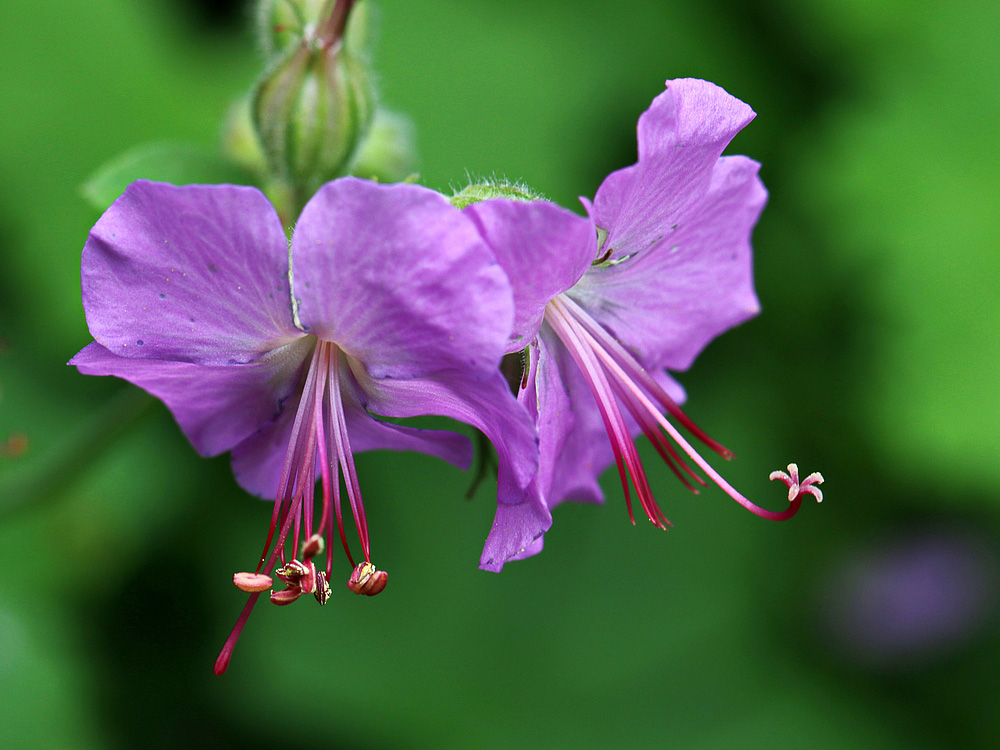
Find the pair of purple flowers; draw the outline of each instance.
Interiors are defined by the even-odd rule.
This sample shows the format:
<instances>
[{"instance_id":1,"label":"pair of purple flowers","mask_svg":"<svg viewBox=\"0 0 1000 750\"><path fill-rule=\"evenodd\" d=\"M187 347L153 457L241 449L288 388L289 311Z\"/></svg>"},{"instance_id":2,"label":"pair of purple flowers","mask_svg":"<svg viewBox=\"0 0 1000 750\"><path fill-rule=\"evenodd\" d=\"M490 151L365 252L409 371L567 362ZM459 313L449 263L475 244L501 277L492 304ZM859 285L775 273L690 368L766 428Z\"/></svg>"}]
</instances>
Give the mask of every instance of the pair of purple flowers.
<instances>
[{"instance_id":1,"label":"pair of purple flowers","mask_svg":"<svg viewBox=\"0 0 1000 750\"><path fill-rule=\"evenodd\" d=\"M377 419L435 414L472 424L490 439L498 453L498 509L479 565L489 571L539 551L555 505L566 500L601 502L598 476L613 460L618 466L631 516L629 480L649 521L662 528L668 523L653 498L631 436L641 430L685 484L704 483L682 454L736 500L762 517L780 520L795 515L806 492L821 500L818 473L800 482L796 467L771 475L789 485L789 508L780 512L762 510L734 490L681 436L664 412L721 455L729 453L701 432L678 408L684 392L663 370L687 368L710 339L759 311L752 281L750 234L767 198L753 160L720 155L731 139L754 115L750 108L711 83L673 80L638 121L639 162L607 177L584 218L548 202L490 199L459 209L437 192L411 184L381 185L348 177L327 184L305 206L289 243L276 211L255 188L133 183L92 229L82 255L83 301L93 341L71 361L85 374L121 376L164 400L197 450L205 456L231 451L234 474L245 490L275 500L267 541L255 571L234 575L235 584L251 595L215 667L221 674L253 605L278 577L286 586L269 597L284 605L307 593L326 603L334 558L324 547L338 537L353 568L348 585L355 593L376 594L388 578L372 564L366 518L353 453L375 449L416 450L467 468L473 455L468 440L450 432L418 430ZM525 369L516 396L498 368L502 356L520 352ZM344 504L350 505L362 556L353 556L344 525Z\"/></svg>"}]
</instances>

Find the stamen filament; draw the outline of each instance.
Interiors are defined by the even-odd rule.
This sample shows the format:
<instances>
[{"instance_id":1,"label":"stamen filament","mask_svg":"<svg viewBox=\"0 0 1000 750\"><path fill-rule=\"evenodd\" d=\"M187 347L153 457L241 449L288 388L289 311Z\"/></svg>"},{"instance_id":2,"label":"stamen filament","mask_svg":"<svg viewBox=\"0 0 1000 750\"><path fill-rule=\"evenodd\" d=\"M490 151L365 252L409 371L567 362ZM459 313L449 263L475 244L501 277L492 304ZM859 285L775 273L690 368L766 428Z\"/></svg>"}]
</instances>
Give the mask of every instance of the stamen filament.
<instances>
[{"instance_id":1,"label":"stamen filament","mask_svg":"<svg viewBox=\"0 0 1000 750\"><path fill-rule=\"evenodd\" d=\"M240 614L234 627L226 641L215 662L213 670L216 675L222 675L227 669L234 649L237 641L248 619L250 614L260 595L258 592L250 595L248 600Z\"/></svg>"},{"instance_id":2,"label":"stamen filament","mask_svg":"<svg viewBox=\"0 0 1000 750\"><path fill-rule=\"evenodd\" d=\"M278 485L278 497L274 506L271 523L264 547L257 568L259 573L264 563L273 538L273 534L279 517L286 502L290 500L294 483L293 466L296 465L294 459L298 449L298 445L301 434L301 423L305 415L300 402L300 406L294 419L290 436L290 440ZM303 389L302 400L306 399L307 395L315 390L318 366L318 358L314 352ZM317 349L324 342L319 342Z\"/></svg>"},{"instance_id":3,"label":"stamen filament","mask_svg":"<svg viewBox=\"0 0 1000 750\"><path fill-rule=\"evenodd\" d=\"M677 444L705 473L709 478L733 499L758 516L770 520L787 520L796 514L801 504L801 492L796 495L786 510L778 512L762 508L748 499L723 478L690 444L662 414L619 364L615 358L586 330L578 325L578 330L587 344L621 385L625 387ZM561 295L552 301L554 307L564 300L565 295Z\"/></svg>"},{"instance_id":4,"label":"stamen filament","mask_svg":"<svg viewBox=\"0 0 1000 750\"><path fill-rule=\"evenodd\" d=\"M331 394L334 408L335 426L339 434L336 441L340 462L344 470L345 484L358 531L365 560L370 563L369 537L366 518L358 480L351 450L343 409L339 378L340 372L338 357L339 349L334 347L331 366Z\"/></svg>"},{"instance_id":5,"label":"stamen filament","mask_svg":"<svg viewBox=\"0 0 1000 750\"><path fill-rule=\"evenodd\" d=\"M351 386L341 382L341 351L331 341L318 341L313 351L292 425L265 544L254 574L236 574L233 581L251 594L214 665L217 675L225 671L238 638L261 592L255 590L261 578L267 581L279 557L283 565L277 574L287 587L271 593L271 602L289 605L305 593L313 593L321 605L329 596L328 581L332 574L332 556L323 538L323 533L332 538L335 518L342 545L354 571L358 569L348 545L341 506L340 479L342 474L369 576L353 584L352 590L369 595L378 594L386 584L387 574L371 565L368 527L349 438L341 388ZM321 480L322 511L316 524L316 474ZM325 575L317 569L312 557L326 553Z\"/></svg>"},{"instance_id":6,"label":"stamen filament","mask_svg":"<svg viewBox=\"0 0 1000 750\"><path fill-rule=\"evenodd\" d=\"M735 456L732 452L705 433L679 406L662 387L629 352L602 327L587 314L585 310L566 294L561 294L558 298L566 307L576 321L583 325L591 335L601 343L605 349L615 356L619 363L657 399L668 413L701 442L727 460L731 460Z\"/></svg>"},{"instance_id":7,"label":"stamen filament","mask_svg":"<svg viewBox=\"0 0 1000 750\"><path fill-rule=\"evenodd\" d=\"M665 528L658 513L639 457L611 388L603 371L595 358L592 350L581 341L568 316L558 305L556 297L546 310L546 319L564 344L583 374L595 397L612 444L625 492L630 518L634 522L627 486L626 472L623 468L622 460L642 505L650 521L661 528Z\"/></svg>"}]
</instances>

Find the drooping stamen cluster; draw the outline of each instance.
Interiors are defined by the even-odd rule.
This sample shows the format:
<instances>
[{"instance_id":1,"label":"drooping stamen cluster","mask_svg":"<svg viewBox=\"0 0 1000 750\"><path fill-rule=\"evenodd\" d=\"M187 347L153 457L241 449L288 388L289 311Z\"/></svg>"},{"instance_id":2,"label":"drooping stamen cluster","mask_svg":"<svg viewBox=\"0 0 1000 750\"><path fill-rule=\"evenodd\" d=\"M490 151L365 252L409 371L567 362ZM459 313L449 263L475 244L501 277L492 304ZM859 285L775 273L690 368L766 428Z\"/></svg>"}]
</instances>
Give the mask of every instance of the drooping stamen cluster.
<instances>
[{"instance_id":1,"label":"drooping stamen cluster","mask_svg":"<svg viewBox=\"0 0 1000 750\"><path fill-rule=\"evenodd\" d=\"M343 379L351 377L344 353L333 342L319 340L313 352L290 435L266 542L255 571L234 574L234 585L251 595L215 664L215 674L224 673L237 640L259 596L273 585L272 572L286 587L271 593L270 600L277 605L288 605L304 594L313 594L320 604L325 604L330 595L329 581L332 574L332 556L326 549L325 538L333 538L335 521L343 548L353 569L347 585L353 592L370 596L379 593L387 583L387 573L376 569L371 562L367 523L346 425L341 388ZM347 542L341 505L341 473L357 530L364 559L356 564ZM325 553L325 569L317 569L314 558ZM321 498L316 497L316 474L320 476ZM318 522L314 512L318 500L322 503Z\"/></svg>"},{"instance_id":2,"label":"drooping stamen cluster","mask_svg":"<svg viewBox=\"0 0 1000 750\"><path fill-rule=\"evenodd\" d=\"M803 494L811 493L820 501L823 495L817 486L824 480L817 471L800 483L796 464L789 465L789 474L774 471L769 478L783 481L789 488L789 508L779 512L767 510L756 505L730 485L690 444L661 412L665 411L709 448L728 460L734 455L696 426L655 379L613 337L567 294L563 293L552 299L545 308L544 319L563 343L581 372L595 399L611 444L623 488L630 519L634 523L629 486L629 477L643 509L653 525L664 529L670 525L653 497L628 426L619 407L621 402L674 474L694 493L699 492L691 481L703 486L706 482L684 460L674 446L678 447L718 486L732 498L756 515L769 520L787 520L798 512Z\"/></svg>"}]
</instances>

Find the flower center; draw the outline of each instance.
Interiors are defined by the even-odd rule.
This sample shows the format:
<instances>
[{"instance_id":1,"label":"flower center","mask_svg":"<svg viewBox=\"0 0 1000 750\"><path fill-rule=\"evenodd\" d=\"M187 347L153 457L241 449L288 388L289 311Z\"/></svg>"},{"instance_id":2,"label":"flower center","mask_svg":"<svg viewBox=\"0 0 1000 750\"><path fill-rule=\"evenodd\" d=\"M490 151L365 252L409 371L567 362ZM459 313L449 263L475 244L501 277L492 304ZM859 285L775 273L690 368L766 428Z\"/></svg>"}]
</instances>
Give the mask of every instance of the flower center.
<instances>
[{"instance_id":1,"label":"flower center","mask_svg":"<svg viewBox=\"0 0 1000 750\"><path fill-rule=\"evenodd\" d=\"M734 488L697 452L662 412L665 411L708 447L728 460L734 454L706 434L686 415L658 382L598 323L564 292L552 299L546 307L544 318L569 352L582 374L595 398L611 443L622 484L630 518L634 524L629 487L629 477L648 519L659 528L666 528L670 523L655 502L627 424L619 407L621 403L675 475L693 492L699 492L691 481L703 486L706 482L683 460L682 452L700 468L709 479L748 510L768 520L787 520L798 512L803 494L812 494L819 500L823 497L817 486L824 480L818 472L799 482L797 468L789 473L773 472L770 478L782 481L789 487L789 506L783 512L771 511L757 506Z\"/></svg>"},{"instance_id":2,"label":"flower center","mask_svg":"<svg viewBox=\"0 0 1000 750\"><path fill-rule=\"evenodd\" d=\"M387 573L376 569L371 563L368 528L345 418L342 388L349 385L350 374L346 355L335 343L319 340L314 349L291 430L266 541L255 572L234 574L234 585L251 595L215 664L215 672L220 675L227 667L237 640L260 594L269 589L273 583L272 572L286 587L270 593L270 601L277 605L291 604L304 594L312 594L322 606L329 599L333 559L327 548L327 540L333 538L335 522L340 541L353 570L347 585L353 592L370 596L381 592L387 581ZM356 564L347 540L342 509L341 475L360 543L363 561ZM325 556L325 565L318 569L314 557ZM320 479L320 495L315 494L317 473Z\"/></svg>"}]
</instances>

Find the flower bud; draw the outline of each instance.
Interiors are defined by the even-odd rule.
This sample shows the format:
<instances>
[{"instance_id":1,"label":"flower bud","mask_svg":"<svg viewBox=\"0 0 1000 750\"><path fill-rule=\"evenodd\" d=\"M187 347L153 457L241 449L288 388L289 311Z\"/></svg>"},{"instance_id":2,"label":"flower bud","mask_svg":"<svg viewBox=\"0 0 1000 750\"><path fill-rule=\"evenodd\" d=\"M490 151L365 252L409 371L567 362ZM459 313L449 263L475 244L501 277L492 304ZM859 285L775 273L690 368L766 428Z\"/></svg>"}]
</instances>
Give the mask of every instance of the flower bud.
<instances>
[{"instance_id":1,"label":"flower bud","mask_svg":"<svg viewBox=\"0 0 1000 750\"><path fill-rule=\"evenodd\" d=\"M285 41L282 30L274 43L281 48L254 93L251 112L272 180L293 186L295 204L300 208L321 184L345 173L372 120L375 96L373 78L363 54L346 41L355 24L348 24L346 15L353 4L350 0L331 0L323 5L315 24L306 21L296 28L296 42ZM303 1L296 3L274 3L273 12L304 16L312 11L313 3Z\"/></svg>"},{"instance_id":2,"label":"flower bud","mask_svg":"<svg viewBox=\"0 0 1000 750\"><path fill-rule=\"evenodd\" d=\"M249 96L243 96L232 104L224 119L221 137L221 145L224 155L235 163L258 175L264 175L267 171L266 159L256 132L251 109L251 100Z\"/></svg>"},{"instance_id":3,"label":"flower bud","mask_svg":"<svg viewBox=\"0 0 1000 750\"><path fill-rule=\"evenodd\" d=\"M262 0L258 3L257 16L258 38L269 60L296 45L335 10L336 0ZM349 41L352 51L359 52L369 47L371 22L370 4L351 0L351 2L341 2L341 7L337 12L345 16L349 15L351 30Z\"/></svg>"}]
</instances>

